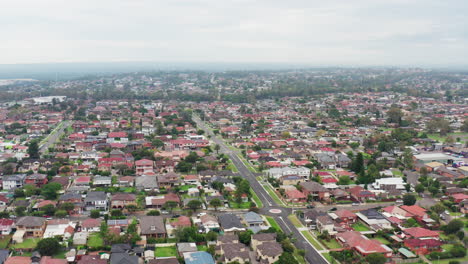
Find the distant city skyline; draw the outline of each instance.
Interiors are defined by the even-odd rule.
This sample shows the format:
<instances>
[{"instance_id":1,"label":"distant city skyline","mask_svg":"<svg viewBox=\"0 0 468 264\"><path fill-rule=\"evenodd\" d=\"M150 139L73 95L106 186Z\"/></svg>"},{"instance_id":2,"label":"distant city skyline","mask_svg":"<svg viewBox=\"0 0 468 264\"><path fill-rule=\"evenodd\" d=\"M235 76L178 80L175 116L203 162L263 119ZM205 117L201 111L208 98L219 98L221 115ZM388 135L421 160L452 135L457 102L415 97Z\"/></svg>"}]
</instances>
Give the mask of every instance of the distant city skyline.
<instances>
[{"instance_id":1,"label":"distant city skyline","mask_svg":"<svg viewBox=\"0 0 468 264\"><path fill-rule=\"evenodd\" d=\"M132 0L72 1L46 0L41 1L23 0L19 1L4 1L0 10L0 35L0 64L58 63L81 62L107 62L246 63L324 66L372 66L376 65L437 67L466 66L468 53L468 2L460 0L439 1L431 0L396 0L316 1L310 0L284 1L276 0L264 1L174 0L166 1Z\"/></svg>"}]
</instances>

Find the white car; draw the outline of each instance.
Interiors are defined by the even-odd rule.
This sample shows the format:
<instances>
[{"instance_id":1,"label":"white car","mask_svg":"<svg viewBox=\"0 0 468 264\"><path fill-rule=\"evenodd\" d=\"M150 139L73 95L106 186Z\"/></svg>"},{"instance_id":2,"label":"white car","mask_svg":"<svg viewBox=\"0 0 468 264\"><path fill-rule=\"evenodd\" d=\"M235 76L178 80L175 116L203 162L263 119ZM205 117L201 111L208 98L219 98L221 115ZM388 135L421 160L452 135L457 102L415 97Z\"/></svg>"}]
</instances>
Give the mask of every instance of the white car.
<instances>
[{"instance_id":1,"label":"white car","mask_svg":"<svg viewBox=\"0 0 468 264\"><path fill-rule=\"evenodd\" d=\"M197 216L200 217L206 215L206 213L202 212L203 213L198 213Z\"/></svg>"}]
</instances>

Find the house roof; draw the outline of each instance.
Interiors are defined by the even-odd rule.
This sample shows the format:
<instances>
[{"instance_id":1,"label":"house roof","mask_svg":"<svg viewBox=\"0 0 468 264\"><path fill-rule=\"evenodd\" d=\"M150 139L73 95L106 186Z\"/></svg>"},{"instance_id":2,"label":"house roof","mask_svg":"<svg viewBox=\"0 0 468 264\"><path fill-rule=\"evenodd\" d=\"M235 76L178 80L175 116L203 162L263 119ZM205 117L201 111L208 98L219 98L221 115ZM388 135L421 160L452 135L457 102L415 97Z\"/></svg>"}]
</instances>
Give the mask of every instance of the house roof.
<instances>
[{"instance_id":1,"label":"house roof","mask_svg":"<svg viewBox=\"0 0 468 264\"><path fill-rule=\"evenodd\" d=\"M7 259L4 264L32 264L31 257L17 256L12 256Z\"/></svg>"},{"instance_id":2,"label":"house roof","mask_svg":"<svg viewBox=\"0 0 468 264\"><path fill-rule=\"evenodd\" d=\"M439 237L439 233L425 228L417 227L413 227L411 228L407 228L403 230L404 233L410 236L415 238L430 237Z\"/></svg>"},{"instance_id":3,"label":"house roof","mask_svg":"<svg viewBox=\"0 0 468 264\"><path fill-rule=\"evenodd\" d=\"M215 264L212 255L206 252L198 251L196 252L189 252L183 253L184 259L186 264Z\"/></svg>"},{"instance_id":4,"label":"house roof","mask_svg":"<svg viewBox=\"0 0 468 264\"><path fill-rule=\"evenodd\" d=\"M240 220L236 215L232 214L223 214L219 216L219 222L221 226L223 229L240 228L244 228Z\"/></svg>"},{"instance_id":5,"label":"house roof","mask_svg":"<svg viewBox=\"0 0 468 264\"><path fill-rule=\"evenodd\" d=\"M42 226L45 223L46 219L42 217L26 216L19 218L16 224L17 226L34 227Z\"/></svg>"},{"instance_id":6,"label":"house roof","mask_svg":"<svg viewBox=\"0 0 468 264\"><path fill-rule=\"evenodd\" d=\"M403 205L399 207L413 215L422 217L426 215L427 210L416 205L409 206Z\"/></svg>"},{"instance_id":7,"label":"house roof","mask_svg":"<svg viewBox=\"0 0 468 264\"><path fill-rule=\"evenodd\" d=\"M141 233L142 235L166 233L166 232L163 219L163 217L161 216L142 216L140 219L140 225Z\"/></svg>"},{"instance_id":8,"label":"house roof","mask_svg":"<svg viewBox=\"0 0 468 264\"><path fill-rule=\"evenodd\" d=\"M327 189L318 183L316 182L303 182L299 184L305 189L310 192L328 192L328 189Z\"/></svg>"},{"instance_id":9,"label":"house roof","mask_svg":"<svg viewBox=\"0 0 468 264\"><path fill-rule=\"evenodd\" d=\"M100 219L89 218L83 221L82 220L81 226L84 228L91 228L100 226L102 221L101 219Z\"/></svg>"},{"instance_id":10,"label":"house roof","mask_svg":"<svg viewBox=\"0 0 468 264\"><path fill-rule=\"evenodd\" d=\"M254 212L251 211L243 215L245 221L248 222L263 222L263 218L258 214Z\"/></svg>"}]
</instances>

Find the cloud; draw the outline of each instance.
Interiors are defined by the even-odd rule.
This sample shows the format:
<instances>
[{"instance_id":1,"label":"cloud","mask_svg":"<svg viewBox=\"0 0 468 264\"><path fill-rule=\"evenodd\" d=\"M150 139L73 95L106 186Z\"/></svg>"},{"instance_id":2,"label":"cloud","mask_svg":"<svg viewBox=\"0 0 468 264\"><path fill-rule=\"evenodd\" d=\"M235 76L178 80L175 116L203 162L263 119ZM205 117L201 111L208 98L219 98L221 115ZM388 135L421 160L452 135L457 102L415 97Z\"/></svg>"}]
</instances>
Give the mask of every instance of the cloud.
<instances>
[{"instance_id":1,"label":"cloud","mask_svg":"<svg viewBox=\"0 0 468 264\"><path fill-rule=\"evenodd\" d=\"M465 1L405 0L386 1L382 0L329 1L299 0L284 1L276 0L233 0L229 1L209 0L102 0L98 1L84 0L76 1L54 0L16 0L3 2L0 11L0 63L20 63L100 61L129 61L246 62L279 62L318 65L389 65L449 65L455 63L465 63L460 59L468 55L467 13L468 5Z\"/></svg>"}]
</instances>

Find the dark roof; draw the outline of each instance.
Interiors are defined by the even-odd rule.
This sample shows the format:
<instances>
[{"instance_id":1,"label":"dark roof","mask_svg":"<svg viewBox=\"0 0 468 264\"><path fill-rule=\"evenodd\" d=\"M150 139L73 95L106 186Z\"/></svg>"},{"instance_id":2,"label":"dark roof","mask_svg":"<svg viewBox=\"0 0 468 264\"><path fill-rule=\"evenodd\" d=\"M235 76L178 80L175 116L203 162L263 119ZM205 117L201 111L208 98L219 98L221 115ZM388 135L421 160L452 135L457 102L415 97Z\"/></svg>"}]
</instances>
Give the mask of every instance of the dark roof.
<instances>
[{"instance_id":1,"label":"dark roof","mask_svg":"<svg viewBox=\"0 0 468 264\"><path fill-rule=\"evenodd\" d=\"M238 228L242 228L244 227L241 222L239 218L236 215L232 214L223 214L218 217L220 224L223 229Z\"/></svg>"},{"instance_id":2,"label":"dark roof","mask_svg":"<svg viewBox=\"0 0 468 264\"><path fill-rule=\"evenodd\" d=\"M163 218L162 216L144 216L140 218L140 223L141 233L142 235L155 234L162 234L166 233Z\"/></svg>"},{"instance_id":3,"label":"dark roof","mask_svg":"<svg viewBox=\"0 0 468 264\"><path fill-rule=\"evenodd\" d=\"M148 264L177 264L179 263L177 259L178 258L173 257L169 257L171 258L155 259L148 261Z\"/></svg>"},{"instance_id":4,"label":"dark roof","mask_svg":"<svg viewBox=\"0 0 468 264\"><path fill-rule=\"evenodd\" d=\"M89 191L84 201L87 202L98 201L107 200L107 196L105 192L101 191L91 191L90 193Z\"/></svg>"},{"instance_id":5,"label":"dark roof","mask_svg":"<svg viewBox=\"0 0 468 264\"><path fill-rule=\"evenodd\" d=\"M28 216L24 216L24 217L19 218L16 224L17 226L34 227L42 226L46 220L45 218L41 217Z\"/></svg>"},{"instance_id":6,"label":"dark roof","mask_svg":"<svg viewBox=\"0 0 468 264\"><path fill-rule=\"evenodd\" d=\"M113 253L112 252L110 260L111 259L110 263L113 264L138 264L138 257L136 256L131 256L127 254L129 253Z\"/></svg>"},{"instance_id":7,"label":"dark roof","mask_svg":"<svg viewBox=\"0 0 468 264\"><path fill-rule=\"evenodd\" d=\"M131 250L131 246L128 244L113 244L111 248L111 253L123 253L127 252Z\"/></svg>"},{"instance_id":8,"label":"dark roof","mask_svg":"<svg viewBox=\"0 0 468 264\"><path fill-rule=\"evenodd\" d=\"M385 217L376 210L374 208L370 208L370 209L360 211L361 214L365 216L369 219L386 219Z\"/></svg>"}]
</instances>

